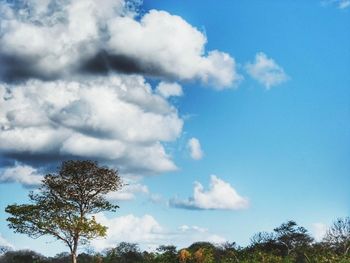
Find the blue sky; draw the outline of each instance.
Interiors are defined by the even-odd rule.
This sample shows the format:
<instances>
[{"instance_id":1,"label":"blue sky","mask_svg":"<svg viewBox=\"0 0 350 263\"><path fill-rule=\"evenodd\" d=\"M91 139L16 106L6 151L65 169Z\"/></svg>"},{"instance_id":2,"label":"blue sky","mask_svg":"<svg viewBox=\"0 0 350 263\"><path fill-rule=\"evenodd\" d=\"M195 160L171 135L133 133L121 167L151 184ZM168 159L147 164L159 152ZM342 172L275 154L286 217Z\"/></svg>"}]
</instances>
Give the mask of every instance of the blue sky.
<instances>
[{"instance_id":1,"label":"blue sky","mask_svg":"<svg viewBox=\"0 0 350 263\"><path fill-rule=\"evenodd\" d=\"M96 158L102 163L120 169L122 176L132 187L110 198L122 207L114 214L102 214L97 217L111 229L107 239L93 242L92 247L99 250L122 241L139 242L143 248L153 248L158 244L174 243L180 247L201 240L216 242L227 240L246 246L251 236L258 231L267 231L292 218L318 236L335 218L349 215L350 129L350 5L347 0L331 1L219 1L183 1L156 0L146 1L134 11L123 8L123 1L114 1L115 13L110 14L102 8L101 14L93 15L80 6L66 5L69 21L57 28L55 23L62 23L47 18L50 11L60 16L61 9L41 2L22 7L1 2L0 41L0 85L2 98L0 106L0 162L0 242L19 248L28 247L48 255L66 250L61 244L45 238L33 241L8 229L4 209L9 204L26 202L29 188L35 188L39 179L65 158ZM111 67L104 73L79 70L101 50L106 50ZM97 23L106 23L109 33L107 40L93 30ZM54 30L68 37L62 42L52 37ZM130 68L113 60L116 55L131 64ZM87 45L86 52L76 53L76 46ZM119 99L108 101L115 88ZM71 49L64 51L60 49L62 43L68 43ZM20 66L26 63L35 70L27 71ZM52 53L58 58L56 64L50 61ZM23 64L11 65L8 57ZM108 7L113 1L104 1L101 7ZM61 133L52 131L53 122ZM125 120L112 114L125 114ZM57 92L54 98L49 96L51 91ZM24 15L15 10L30 11ZM34 22L40 20L44 24L37 26ZM78 35L73 27L81 27ZM67 100L72 104L62 106Z\"/></svg>"}]
</instances>

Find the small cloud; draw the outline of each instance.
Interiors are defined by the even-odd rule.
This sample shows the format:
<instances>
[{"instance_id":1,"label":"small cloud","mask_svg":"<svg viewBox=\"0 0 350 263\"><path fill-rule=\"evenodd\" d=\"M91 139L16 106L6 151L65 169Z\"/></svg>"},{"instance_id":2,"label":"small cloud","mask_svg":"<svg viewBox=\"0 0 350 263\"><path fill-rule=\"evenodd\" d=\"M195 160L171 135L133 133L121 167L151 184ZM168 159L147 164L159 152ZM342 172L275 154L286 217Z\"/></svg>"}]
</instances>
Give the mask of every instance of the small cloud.
<instances>
[{"instance_id":1,"label":"small cloud","mask_svg":"<svg viewBox=\"0 0 350 263\"><path fill-rule=\"evenodd\" d=\"M249 206L249 202L247 198L240 196L234 188L228 183L220 179L217 176L213 175L210 178L209 190L205 190L201 183L195 182L193 193L193 197L188 198L187 200L171 199L169 203L170 206L177 208L205 210L238 210L247 208Z\"/></svg>"},{"instance_id":2,"label":"small cloud","mask_svg":"<svg viewBox=\"0 0 350 263\"><path fill-rule=\"evenodd\" d=\"M183 91L181 86L177 83L173 83L163 82L164 81L160 82L156 88L156 93L157 93L163 97L166 98L168 98L172 96L181 96L183 95Z\"/></svg>"},{"instance_id":3,"label":"small cloud","mask_svg":"<svg viewBox=\"0 0 350 263\"><path fill-rule=\"evenodd\" d=\"M162 195L153 193L149 195L149 200L151 203L158 204L165 204L167 203L165 199L164 199Z\"/></svg>"},{"instance_id":4,"label":"small cloud","mask_svg":"<svg viewBox=\"0 0 350 263\"><path fill-rule=\"evenodd\" d=\"M247 72L251 77L259 82L264 85L266 89L270 89L271 87L276 86L288 80L289 77L287 75L284 71L282 67L277 64L272 58L268 58L266 54L260 52L255 55L255 61L252 63L248 62L245 67Z\"/></svg>"},{"instance_id":5,"label":"small cloud","mask_svg":"<svg viewBox=\"0 0 350 263\"><path fill-rule=\"evenodd\" d=\"M335 6L339 9L346 9L350 7L350 0L325 0L320 3L324 6L332 5Z\"/></svg>"},{"instance_id":6,"label":"small cloud","mask_svg":"<svg viewBox=\"0 0 350 263\"><path fill-rule=\"evenodd\" d=\"M188 150L189 148L191 158L195 160L201 160L204 154L202 150L201 145L198 139L193 137L194 138L189 139L187 144Z\"/></svg>"},{"instance_id":7,"label":"small cloud","mask_svg":"<svg viewBox=\"0 0 350 263\"><path fill-rule=\"evenodd\" d=\"M0 172L0 183L3 182L16 182L21 184L26 187L31 187L40 185L42 181L43 177L36 169L30 166L21 164L20 163L16 163L13 167L3 168Z\"/></svg>"},{"instance_id":8,"label":"small cloud","mask_svg":"<svg viewBox=\"0 0 350 263\"><path fill-rule=\"evenodd\" d=\"M127 201L135 199L137 193L138 195L139 193L148 195L149 193L148 187L145 185L143 185L138 183L134 184L136 183L132 184L128 184L124 186L121 190L109 193L106 196L108 200L113 201Z\"/></svg>"},{"instance_id":9,"label":"small cloud","mask_svg":"<svg viewBox=\"0 0 350 263\"><path fill-rule=\"evenodd\" d=\"M327 231L328 228L326 224L322 223L316 223L312 224L312 231L314 236L316 240L317 241L321 241L325 235Z\"/></svg>"}]
</instances>

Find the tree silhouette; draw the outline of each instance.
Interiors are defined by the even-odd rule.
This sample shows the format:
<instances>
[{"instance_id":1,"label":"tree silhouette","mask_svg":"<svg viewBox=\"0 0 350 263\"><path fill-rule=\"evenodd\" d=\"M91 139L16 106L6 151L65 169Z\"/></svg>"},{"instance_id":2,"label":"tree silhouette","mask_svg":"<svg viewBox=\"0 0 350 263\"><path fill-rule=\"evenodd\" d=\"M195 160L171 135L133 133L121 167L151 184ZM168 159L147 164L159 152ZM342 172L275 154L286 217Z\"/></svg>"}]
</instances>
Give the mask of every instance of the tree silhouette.
<instances>
[{"instance_id":1,"label":"tree silhouette","mask_svg":"<svg viewBox=\"0 0 350 263\"><path fill-rule=\"evenodd\" d=\"M329 228L324 239L325 243L326 242L336 250L344 255L348 255L350 251L350 217L345 217L347 218L340 218L336 219L332 226Z\"/></svg>"},{"instance_id":2,"label":"tree silhouette","mask_svg":"<svg viewBox=\"0 0 350 263\"><path fill-rule=\"evenodd\" d=\"M303 227L296 225L298 224L294 221L289 221L287 222L282 224L278 227L274 229L276 242L281 245L284 246L285 250L284 254L289 255L291 251L293 251L299 248L303 248L308 246L309 245L310 245L313 240L313 238L309 235L307 230Z\"/></svg>"},{"instance_id":3,"label":"tree silhouette","mask_svg":"<svg viewBox=\"0 0 350 263\"><path fill-rule=\"evenodd\" d=\"M9 223L9 227L18 233L23 233L35 238L45 235L50 235L63 242L69 247L73 263L77 263L76 262L78 244L85 244L90 240L100 236L105 236L107 228L96 222L95 218L93 214L103 211L115 211L118 206L112 204L105 199L104 195L112 191L116 191L120 189L122 185L121 180L116 170L98 166L97 162L89 161L65 161L57 174L46 174L38 191L30 192L29 197L31 203L19 205L15 204L6 207L6 212L12 215L7 220Z\"/></svg>"}]
</instances>

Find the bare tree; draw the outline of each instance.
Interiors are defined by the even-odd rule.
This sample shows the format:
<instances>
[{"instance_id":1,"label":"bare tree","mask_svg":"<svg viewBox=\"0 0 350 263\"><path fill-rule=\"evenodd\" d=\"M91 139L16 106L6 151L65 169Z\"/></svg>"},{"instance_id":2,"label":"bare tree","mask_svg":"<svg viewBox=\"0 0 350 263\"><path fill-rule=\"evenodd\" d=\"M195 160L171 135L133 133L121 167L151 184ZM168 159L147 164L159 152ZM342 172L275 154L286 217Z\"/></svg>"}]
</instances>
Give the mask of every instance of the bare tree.
<instances>
[{"instance_id":1,"label":"bare tree","mask_svg":"<svg viewBox=\"0 0 350 263\"><path fill-rule=\"evenodd\" d=\"M325 236L324 241L330 245L335 249L344 255L348 255L350 251L350 217L346 217L344 218L338 218L328 230Z\"/></svg>"}]
</instances>

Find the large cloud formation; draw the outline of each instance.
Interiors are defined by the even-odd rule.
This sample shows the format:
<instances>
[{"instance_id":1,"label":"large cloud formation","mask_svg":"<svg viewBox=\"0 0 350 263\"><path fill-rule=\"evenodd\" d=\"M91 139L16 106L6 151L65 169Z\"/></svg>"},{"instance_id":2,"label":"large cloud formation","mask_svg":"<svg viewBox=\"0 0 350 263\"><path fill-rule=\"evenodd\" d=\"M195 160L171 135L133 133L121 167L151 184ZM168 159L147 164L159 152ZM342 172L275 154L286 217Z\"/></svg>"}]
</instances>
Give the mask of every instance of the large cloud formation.
<instances>
[{"instance_id":1,"label":"large cloud formation","mask_svg":"<svg viewBox=\"0 0 350 263\"><path fill-rule=\"evenodd\" d=\"M30 80L20 85L0 84L0 126L1 154L8 157L15 156L17 160L24 162L29 158L50 157L57 160L72 157L90 158L104 161L111 164L118 164L119 169L124 173L153 172L163 172L175 170L176 166L166 153L160 141L174 141L182 131L183 121L178 115L177 110L162 97L154 93L149 85L139 76L113 76L81 80L79 82L62 80L47 82L36 80Z\"/></svg>"},{"instance_id":2,"label":"large cloud formation","mask_svg":"<svg viewBox=\"0 0 350 263\"><path fill-rule=\"evenodd\" d=\"M72 74L85 73L103 74L114 70L126 73L137 73L164 78L187 80L199 80L207 84L211 84L219 88L229 87L241 78L235 71L235 60L227 54L216 50L205 52L206 36L179 16L172 15L164 11L151 10L138 20L135 19L135 13L126 8L125 2L121 0L106 0L102 1L84 0L67 1L51 0L42 1L26 0L22 5L12 8L5 4L1 4L1 11L2 21L0 31L0 62L3 66L0 73L4 79L13 80L20 78L36 77L43 79L55 79Z\"/></svg>"},{"instance_id":3,"label":"large cloud formation","mask_svg":"<svg viewBox=\"0 0 350 263\"><path fill-rule=\"evenodd\" d=\"M195 81L219 89L232 87L242 78L236 71L234 59L227 54L216 50L206 51L205 46L207 40L204 34L180 17L163 11L152 10L141 16L132 1L116 0L26 0L22 1L0 1L0 154L1 158L0 181L14 181L29 186L36 185L44 172L56 167L58 161L72 158L93 159L117 168L124 174L141 176L172 171L177 168L163 144L176 141L181 135L184 122L170 98L183 95L182 87L174 81ZM146 76L161 80L158 86L153 87L145 80Z\"/></svg>"}]
</instances>

